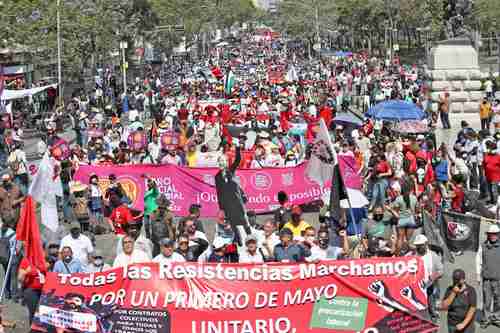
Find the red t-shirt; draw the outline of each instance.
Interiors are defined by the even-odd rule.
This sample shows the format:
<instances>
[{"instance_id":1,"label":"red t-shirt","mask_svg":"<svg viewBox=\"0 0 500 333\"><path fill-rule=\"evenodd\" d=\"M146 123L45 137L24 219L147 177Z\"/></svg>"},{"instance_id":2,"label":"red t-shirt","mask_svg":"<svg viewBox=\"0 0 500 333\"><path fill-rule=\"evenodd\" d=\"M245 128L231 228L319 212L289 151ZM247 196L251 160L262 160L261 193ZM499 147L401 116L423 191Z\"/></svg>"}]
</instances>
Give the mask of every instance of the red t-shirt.
<instances>
[{"instance_id":1,"label":"red t-shirt","mask_svg":"<svg viewBox=\"0 0 500 333\"><path fill-rule=\"evenodd\" d=\"M24 280L23 284L23 288L27 289L31 289L40 290L44 287L40 280L40 274L46 275L46 271L38 273L39 272L36 268L32 266L26 258L22 258L19 268L20 269L25 270L29 268L31 265L31 272L27 273Z\"/></svg>"},{"instance_id":2,"label":"red t-shirt","mask_svg":"<svg viewBox=\"0 0 500 333\"><path fill-rule=\"evenodd\" d=\"M386 161L379 161L381 162L377 163L376 168L377 174L381 174L389 172L391 169L389 163Z\"/></svg>"},{"instance_id":3,"label":"red t-shirt","mask_svg":"<svg viewBox=\"0 0 500 333\"><path fill-rule=\"evenodd\" d=\"M462 188L463 187L457 186L456 187L454 191L455 193L455 197L453 197L451 204L452 210L458 212L463 213L463 205L465 194Z\"/></svg>"},{"instance_id":4,"label":"red t-shirt","mask_svg":"<svg viewBox=\"0 0 500 333\"><path fill-rule=\"evenodd\" d=\"M121 206L114 208L110 217L111 221L112 221L115 228L115 233L118 235L125 235L124 226L130 222L133 221L133 217L129 208L124 205L121 205Z\"/></svg>"},{"instance_id":5,"label":"red t-shirt","mask_svg":"<svg viewBox=\"0 0 500 333\"><path fill-rule=\"evenodd\" d=\"M409 168L408 172L411 174L415 173L417 170L417 166L416 157L414 153L410 151L408 151L405 156L405 157L409 162Z\"/></svg>"},{"instance_id":6,"label":"red t-shirt","mask_svg":"<svg viewBox=\"0 0 500 333\"><path fill-rule=\"evenodd\" d=\"M189 119L188 118L189 112L189 110L184 108L180 108L177 112L178 113L178 117L180 121Z\"/></svg>"},{"instance_id":7,"label":"red t-shirt","mask_svg":"<svg viewBox=\"0 0 500 333\"><path fill-rule=\"evenodd\" d=\"M500 182L500 155L485 155L484 157L483 164L484 168L485 176L488 182L492 183L494 182L495 183Z\"/></svg>"}]
</instances>

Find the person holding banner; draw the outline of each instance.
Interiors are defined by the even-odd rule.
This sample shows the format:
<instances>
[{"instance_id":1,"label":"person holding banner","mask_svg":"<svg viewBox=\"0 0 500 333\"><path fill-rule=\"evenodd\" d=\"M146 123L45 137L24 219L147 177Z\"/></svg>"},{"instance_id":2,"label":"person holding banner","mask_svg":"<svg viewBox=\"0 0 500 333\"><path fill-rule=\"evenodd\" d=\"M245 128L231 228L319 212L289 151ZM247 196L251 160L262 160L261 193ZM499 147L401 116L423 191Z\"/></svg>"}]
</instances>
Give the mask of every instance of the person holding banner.
<instances>
[{"instance_id":1,"label":"person holding banner","mask_svg":"<svg viewBox=\"0 0 500 333\"><path fill-rule=\"evenodd\" d=\"M135 240L131 236L126 236L122 238L122 246L123 252L117 255L115 259L113 264L113 268L125 267L131 264L140 263L145 263L151 261L151 257L145 252L141 250L134 247Z\"/></svg>"},{"instance_id":2,"label":"person holding banner","mask_svg":"<svg viewBox=\"0 0 500 333\"><path fill-rule=\"evenodd\" d=\"M45 283L46 270L40 270L35 267L29 262L27 258L23 258L20 264L18 274L18 279L19 283L22 287L23 293L23 301L27 308L29 313L29 319L30 325L32 321L38 305L44 283ZM47 267L49 266L47 262Z\"/></svg>"},{"instance_id":3,"label":"person holding banner","mask_svg":"<svg viewBox=\"0 0 500 333\"><path fill-rule=\"evenodd\" d=\"M182 262L186 262L186 259L180 254L176 252L175 251L175 241L167 238L163 238L160 242L161 249L161 253L157 255L157 256L153 258L153 262L161 263Z\"/></svg>"},{"instance_id":4,"label":"person holding banner","mask_svg":"<svg viewBox=\"0 0 500 333\"><path fill-rule=\"evenodd\" d=\"M293 242L293 233L289 228L284 228L279 232L280 238L280 243L275 246L274 251L274 260L278 262L289 263L296 263L305 262L305 258L311 256L311 251L306 247L301 244Z\"/></svg>"},{"instance_id":5,"label":"person holding banner","mask_svg":"<svg viewBox=\"0 0 500 333\"><path fill-rule=\"evenodd\" d=\"M228 167L228 161L225 155L220 157L218 161L219 167L219 171L215 176L215 181L217 196L219 204L219 208L224 212L224 217L225 215L236 234L237 231L236 226L248 227L248 221L246 213L245 204L247 202L247 198L235 176L236 171L241 161L241 149L239 145L237 145L235 159L232 164Z\"/></svg>"}]
</instances>

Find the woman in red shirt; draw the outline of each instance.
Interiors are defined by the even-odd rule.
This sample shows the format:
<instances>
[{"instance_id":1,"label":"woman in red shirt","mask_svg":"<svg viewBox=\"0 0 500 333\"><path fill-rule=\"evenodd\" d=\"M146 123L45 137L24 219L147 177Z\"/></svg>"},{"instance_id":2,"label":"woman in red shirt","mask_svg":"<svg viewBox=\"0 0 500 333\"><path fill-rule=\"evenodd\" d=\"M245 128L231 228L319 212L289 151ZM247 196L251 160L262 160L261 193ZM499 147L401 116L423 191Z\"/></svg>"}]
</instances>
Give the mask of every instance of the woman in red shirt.
<instances>
[{"instance_id":1,"label":"woman in red shirt","mask_svg":"<svg viewBox=\"0 0 500 333\"><path fill-rule=\"evenodd\" d=\"M21 261L18 272L18 280L22 286L23 292L23 297L24 303L28 309L29 313L30 325L38 305L44 283L48 265L43 271L35 267L24 257Z\"/></svg>"},{"instance_id":2,"label":"woman in red shirt","mask_svg":"<svg viewBox=\"0 0 500 333\"><path fill-rule=\"evenodd\" d=\"M374 175L376 179L374 184L372 197L370 207L370 211L377 205L383 205L386 200L386 191L389 184L389 179L393 176L392 170L386 158L384 153L378 155L376 164L374 168Z\"/></svg>"},{"instance_id":3,"label":"woman in red shirt","mask_svg":"<svg viewBox=\"0 0 500 333\"><path fill-rule=\"evenodd\" d=\"M460 213L464 213L464 207L463 209L464 204L465 194L463 187L463 178L464 177L456 175L458 176L454 176L452 182L450 183L451 189L451 209L456 212Z\"/></svg>"}]
</instances>

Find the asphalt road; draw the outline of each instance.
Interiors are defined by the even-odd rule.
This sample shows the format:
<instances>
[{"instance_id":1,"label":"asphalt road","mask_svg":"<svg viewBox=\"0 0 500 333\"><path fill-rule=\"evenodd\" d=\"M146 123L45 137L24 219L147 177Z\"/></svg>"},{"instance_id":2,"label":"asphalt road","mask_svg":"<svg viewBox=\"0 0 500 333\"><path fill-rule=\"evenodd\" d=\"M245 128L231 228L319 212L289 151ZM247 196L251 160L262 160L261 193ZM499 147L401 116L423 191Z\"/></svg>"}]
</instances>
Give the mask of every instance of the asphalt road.
<instances>
[{"instance_id":1,"label":"asphalt road","mask_svg":"<svg viewBox=\"0 0 500 333\"><path fill-rule=\"evenodd\" d=\"M478 292L480 298L480 294L476 280L475 263L475 253L470 252L456 258L455 264L445 263L445 274L441 280L441 284L442 295L448 285L451 284L451 275L454 269L461 268L465 270L467 275L467 280ZM27 317L27 310L20 305L7 301L4 304L3 317L8 320L15 321L17 325L16 329L6 329L7 332L23 333L28 332ZM453 130L438 130L437 134L438 138L438 142L444 141L449 143L453 142L459 128L460 120L465 119L475 128L479 127L479 120L477 115L461 115L452 117ZM107 261L112 261L111 253L115 253L116 245L114 238L109 235L97 236L97 245L105 253L111 254ZM500 328L492 326L485 330L481 330L477 324L477 332L494 333L500 332ZM215 225L214 221L205 221L209 236L213 236ZM439 332L443 333L447 332L446 323L446 317L443 312L441 319L441 328ZM309 222L317 223L317 214L309 214L306 218ZM484 240L484 232L487 228L487 224L483 224L481 228L481 239ZM260 221L264 220L267 216L259 216Z\"/></svg>"}]
</instances>

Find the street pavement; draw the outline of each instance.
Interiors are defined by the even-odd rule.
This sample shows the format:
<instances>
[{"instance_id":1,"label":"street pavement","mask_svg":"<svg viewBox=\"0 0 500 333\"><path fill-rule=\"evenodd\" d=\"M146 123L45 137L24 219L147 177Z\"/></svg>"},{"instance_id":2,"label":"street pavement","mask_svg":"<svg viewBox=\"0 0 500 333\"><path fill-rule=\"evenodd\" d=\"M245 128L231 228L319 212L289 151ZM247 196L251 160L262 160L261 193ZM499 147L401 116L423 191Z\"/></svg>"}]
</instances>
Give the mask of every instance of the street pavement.
<instances>
[{"instance_id":1,"label":"street pavement","mask_svg":"<svg viewBox=\"0 0 500 333\"><path fill-rule=\"evenodd\" d=\"M454 264L445 263L445 273L440 282L442 296L446 289L451 283L451 275L454 269L461 268L465 270L467 275L467 282L477 289L479 300L481 297L476 279L475 264L475 253L467 252L462 256L457 257ZM16 329L11 330L7 329L7 332L23 333L28 332L27 317L27 310L20 305L9 301L4 301L3 318L17 323ZM460 128L460 120L467 120L472 128L480 128L480 122L477 114L466 114L464 115L452 115L451 120L452 126L452 130L437 130L437 136L438 142L446 141L449 145L453 144L457 133ZM96 242L98 247L105 253L109 254L107 261L111 264L113 255L116 251L116 240L110 235L105 235L101 236L97 236ZM212 239L215 228L215 221L211 220L206 222L207 235ZM476 332L495 333L500 332L500 328L492 326L485 330L481 330L477 324ZM446 315L443 313L441 317L441 324L440 333L448 333L446 323ZM306 214L306 220L311 222L317 225L317 214ZM486 238L484 233L488 226L485 222L481 227L481 243ZM68 140L72 140L72 133L64 133L64 137ZM26 150L33 149L31 146L36 144L36 141L26 145ZM261 222L271 216L259 216L257 220Z\"/></svg>"}]
</instances>

